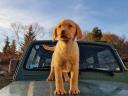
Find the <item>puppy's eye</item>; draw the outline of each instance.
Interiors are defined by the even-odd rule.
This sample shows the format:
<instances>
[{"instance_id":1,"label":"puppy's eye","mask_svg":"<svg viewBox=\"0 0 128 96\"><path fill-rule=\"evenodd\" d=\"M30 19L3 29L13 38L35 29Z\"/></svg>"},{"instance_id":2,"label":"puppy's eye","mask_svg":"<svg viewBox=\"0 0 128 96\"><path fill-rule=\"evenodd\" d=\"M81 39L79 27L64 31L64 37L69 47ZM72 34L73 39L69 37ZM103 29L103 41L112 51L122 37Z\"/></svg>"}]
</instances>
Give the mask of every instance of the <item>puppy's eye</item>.
<instances>
[{"instance_id":1,"label":"puppy's eye","mask_svg":"<svg viewBox=\"0 0 128 96\"><path fill-rule=\"evenodd\" d=\"M70 23L68 26L69 28L73 27Z\"/></svg>"},{"instance_id":2,"label":"puppy's eye","mask_svg":"<svg viewBox=\"0 0 128 96\"><path fill-rule=\"evenodd\" d=\"M60 28L61 28L61 25L57 26Z\"/></svg>"}]
</instances>

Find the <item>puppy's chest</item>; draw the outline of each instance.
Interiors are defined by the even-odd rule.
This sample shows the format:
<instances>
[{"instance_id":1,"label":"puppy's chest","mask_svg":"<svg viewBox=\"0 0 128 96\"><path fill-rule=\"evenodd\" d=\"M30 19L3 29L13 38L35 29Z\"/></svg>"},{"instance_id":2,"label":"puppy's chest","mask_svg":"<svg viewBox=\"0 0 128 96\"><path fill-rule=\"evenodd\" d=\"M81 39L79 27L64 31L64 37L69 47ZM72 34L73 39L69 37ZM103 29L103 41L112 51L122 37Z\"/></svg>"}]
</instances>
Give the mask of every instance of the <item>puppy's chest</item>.
<instances>
[{"instance_id":1,"label":"puppy's chest","mask_svg":"<svg viewBox=\"0 0 128 96\"><path fill-rule=\"evenodd\" d=\"M61 60L60 65L62 68L63 72L70 72L75 64L76 61L75 58L69 55L68 56L64 56Z\"/></svg>"},{"instance_id":2,"label":"puppy's chest","mask_svg":"<svg viewBox=\"0 0 128 96\"><path fill-rule=\"evenodd\" d=\"M61 65L63 72L70 72L72 67L72 62L71 64L70 60L62 60Z\"/></svg>"}]
</instances>

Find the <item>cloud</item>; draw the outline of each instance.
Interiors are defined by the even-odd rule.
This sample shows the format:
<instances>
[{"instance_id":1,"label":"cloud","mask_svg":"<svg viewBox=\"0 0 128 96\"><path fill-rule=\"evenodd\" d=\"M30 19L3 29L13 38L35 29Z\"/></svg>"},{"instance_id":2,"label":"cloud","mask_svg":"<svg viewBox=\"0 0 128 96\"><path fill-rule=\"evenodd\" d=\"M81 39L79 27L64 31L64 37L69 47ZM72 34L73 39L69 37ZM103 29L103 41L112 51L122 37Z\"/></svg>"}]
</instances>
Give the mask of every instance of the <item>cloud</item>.
<instances>
[{"instance_id":1,"label":"cloud","mask_svg":"<svg viewBox=\"0 0 128 96\"><path fill-rule=\"evenodd\" d=\"M47 32L54 26L54 22L55 22L53 19L48 16L44 15L46 16L39 15L33 12L31 11L33 10L24 10L13 8L1 8L0 6L0 47L1 45L0 50L1 52L4 43L3 43L6 38L6 36L9 36L10 40L15 39L16 39L14 32L13 33L10 25L10 24L15 22L19 22L24 25L26 25L36 23L38 22L40 25L41 26L43 26L45 28L44 31ZM48 38L48 36L45 36L45 38ZM38 37L41 39L43 38ZM23 35L24 34L19 34L22 35ZM22 37L24 36L20 36Z\"/></svg>"},{"instance_id":2,"label":"cloud","mask_svg":"<svg viewBox=\"0 0 128 96\"><path fill-rule=\"evenodd\" d=\"M24 11L15 9L11 10L12 9L0 9L0 26L5 28L9 28L11 23L16 22L20 22L24 24L27 24L35 22L39 22L39 23L44 25L46 28L50 26L51 26L52 19L51 21L48 17L47 19L48 16L39 16L28 11Z\"/></svg>"}]
</instances>

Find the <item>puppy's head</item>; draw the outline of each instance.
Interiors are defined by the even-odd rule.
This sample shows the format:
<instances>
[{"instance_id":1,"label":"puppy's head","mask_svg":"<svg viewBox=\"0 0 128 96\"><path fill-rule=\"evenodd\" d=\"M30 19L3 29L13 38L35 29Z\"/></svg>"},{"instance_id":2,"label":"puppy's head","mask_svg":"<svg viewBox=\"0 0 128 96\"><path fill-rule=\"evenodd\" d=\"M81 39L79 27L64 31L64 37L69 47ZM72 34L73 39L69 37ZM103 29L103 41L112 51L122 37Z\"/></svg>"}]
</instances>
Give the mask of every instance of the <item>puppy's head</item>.
<instances>
[{"instance_id":1,"label":"puppy's head","mask_svg":"<svg viewBox=\"0 0 128 96\"><path fill-rule=\"evenodd\" d=\"M60 40L67 41L73 39L71 40L75 40L76 36L78 40L79 39L82 38L82 33L80 28L76 23L71 20L64 20L60 22L56 25L56 26L53 32L52 37L53 39L58 38L58 40Z\"/></svg>"}]
</instances>

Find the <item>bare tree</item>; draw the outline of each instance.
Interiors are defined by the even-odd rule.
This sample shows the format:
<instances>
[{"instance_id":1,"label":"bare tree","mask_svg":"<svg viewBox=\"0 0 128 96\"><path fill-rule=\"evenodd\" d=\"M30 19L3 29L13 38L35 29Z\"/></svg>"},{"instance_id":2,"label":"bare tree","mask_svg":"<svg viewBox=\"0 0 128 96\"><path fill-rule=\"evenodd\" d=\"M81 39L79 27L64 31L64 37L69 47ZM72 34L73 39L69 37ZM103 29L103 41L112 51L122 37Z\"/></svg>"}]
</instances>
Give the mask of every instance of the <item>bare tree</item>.
<instances>
[{"instance_id":1,"label":"bare tree","mask_svg":"<svg viewBox=\"0 0 128 96\"><path fill-rule=\"evenodd\" d=\"M29 31L30 26L32 26L32 33L35 33L35 37L40 36L40 34L43 38L44 34L43 27L41 26L37 23L35 23L28 25L24 26L24 31L25 33Z\"/></svg>"},{"instance_id":2,"label":"bare tree","mask_svg":"<svg viewBox=\"0 0 128 96\"><path fill-rule=\"evenodd\" d=\"M19 43L19 32L21 32L23 28L23 25L21 23L17 22L13 23L11 23L11 26L16 35L18 41Z\"/></svg>"},{"instance_id":3,"label":"bare tree","mask_svg":"<svg viewBox=\"0 0 128 96\"><path fill-rule=\"evenodd\" d=\"M31 41L36 40L36 37L42 35L43 36L45 36L41 34L44 34L43 29L44 28L37 23L30 24L26 25L24 25L20 23L16 22L17 23L11 23L11 27L17 38L16 38L18 42L16 43L18 44L20 48L18 49L22 49L18 52L22 53L24 49L25 51L26 47L27 45L28 47L28 45Z\"/></svg>"},{"instance_id":4,"label":"bare tree","mask_svg":"<svg viewBox=\"0 0 128 96\"><path fill-rule=\"evenodd\" d=\"M37 23L30 24L28 25L24 25L18 22L14 22L16 23L11 23L11 27L14 32L15 32L18 42L20 42L19 39L20 38L19 35L20 31L24 36L24 33L25 35L28 30L31 24L32 28L32 32L34 32L36 36L41 35L41 33L43 37L44 32L43 31L43 27L41 26Z\"/></svg>"}]
</instances>

